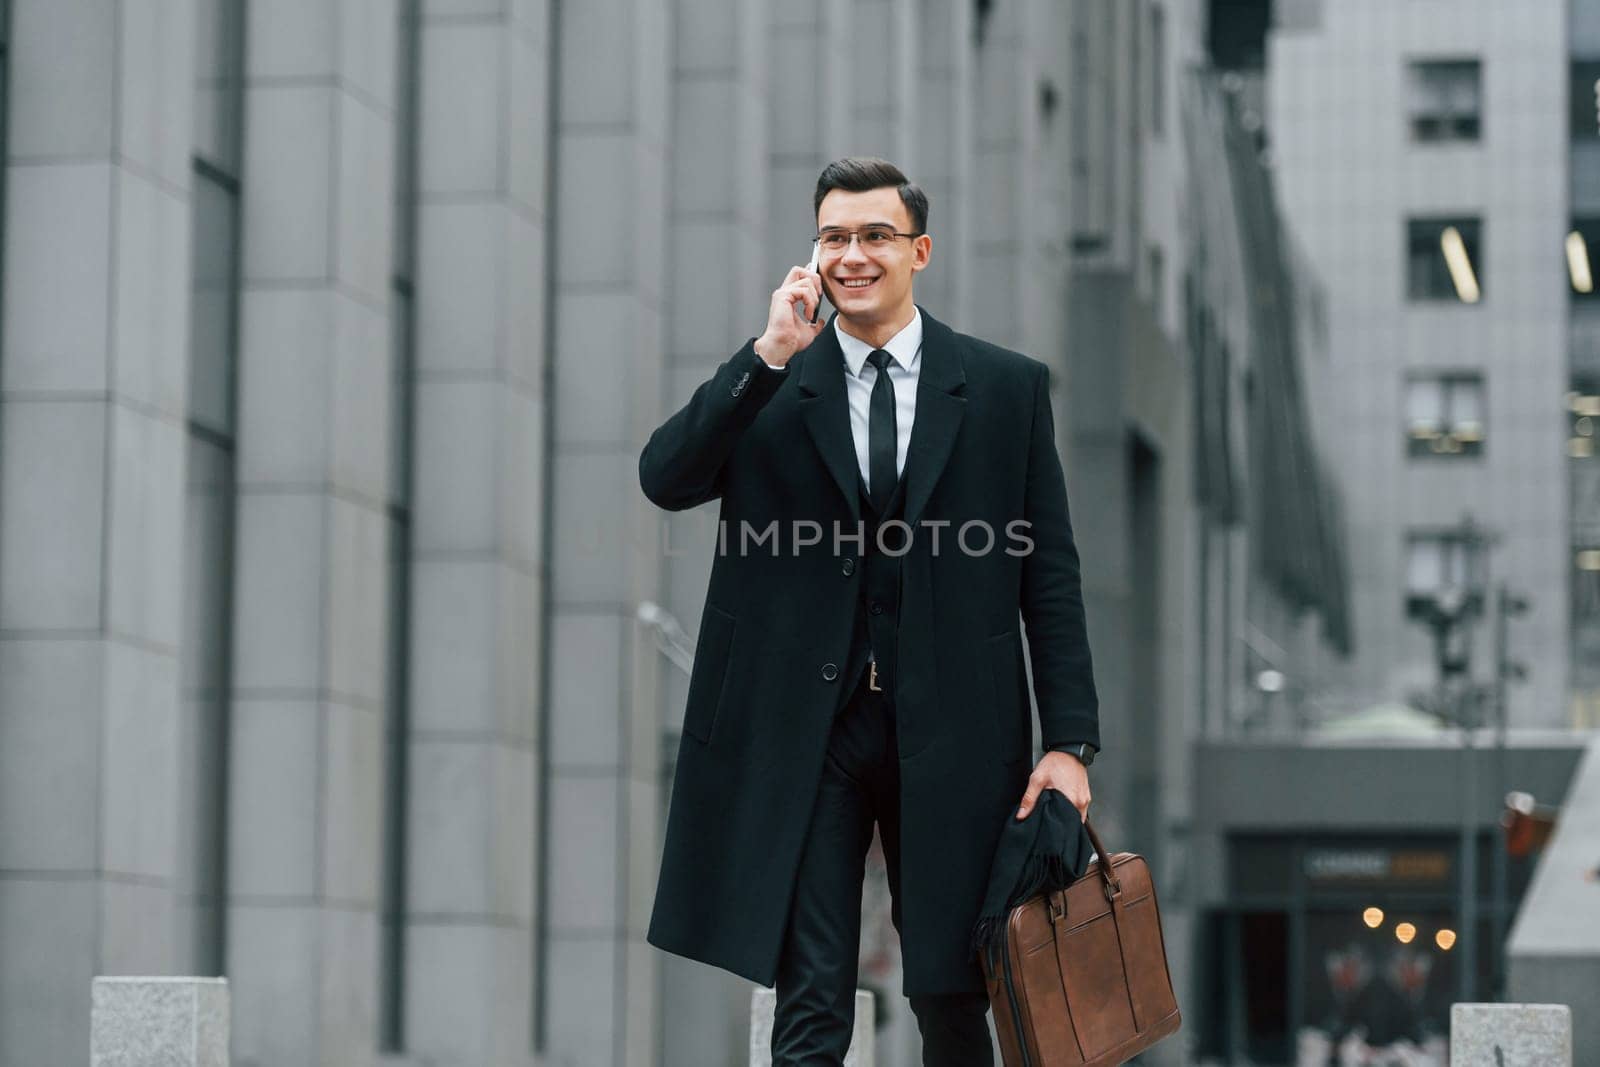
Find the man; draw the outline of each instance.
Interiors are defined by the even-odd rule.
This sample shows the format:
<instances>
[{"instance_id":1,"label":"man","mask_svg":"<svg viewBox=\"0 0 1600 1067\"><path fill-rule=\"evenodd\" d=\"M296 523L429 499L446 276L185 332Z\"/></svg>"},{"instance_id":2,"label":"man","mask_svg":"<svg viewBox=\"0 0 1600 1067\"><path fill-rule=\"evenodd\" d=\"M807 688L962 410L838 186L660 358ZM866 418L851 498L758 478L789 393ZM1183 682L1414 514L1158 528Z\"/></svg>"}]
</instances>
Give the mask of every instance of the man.
<instances>
[{"instance_id":1,"label":"man","mask_svg":"<svg viewBox=\"0 0 1600 1067\"><path fill-rule=\"evenodd\" d=\"M655 504L675 511L720 498L721 524L690 684L649 943L777 987L773 1067L841 1065L852 1033L864 861L876 821L885 854L909 1000L923 1037L924 1065L991 1065L983 976L967 945L1005 819L1025 817L1044 788L1057 788L1083 813L1091 800L1085 767L1099 746L1097 704L1062 469L1055 448L1046 367L1028 358L952 331L913 303L913 278L929 264L928 198L888 161L853 158L828 165L813 196L821 248L818 271L795 266L771 297L766 331L743 346L649 439L640 458L641 487ZM1026 631L1046 755L1029 774L1032 735L1018 616ZM825 291L837 314L813 323Z\"/></svg>"}]
</instances>

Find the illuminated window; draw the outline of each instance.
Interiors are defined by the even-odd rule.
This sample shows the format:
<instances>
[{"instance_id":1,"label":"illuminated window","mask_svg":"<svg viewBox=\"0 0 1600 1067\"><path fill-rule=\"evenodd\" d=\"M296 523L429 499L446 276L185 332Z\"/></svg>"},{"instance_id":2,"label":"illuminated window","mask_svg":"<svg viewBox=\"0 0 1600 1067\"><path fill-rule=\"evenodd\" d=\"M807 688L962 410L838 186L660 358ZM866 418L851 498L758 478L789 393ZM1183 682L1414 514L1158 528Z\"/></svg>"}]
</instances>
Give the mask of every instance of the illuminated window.
<instances>
[{"instance_id":1,"label":"illuminated window","mask_svg":"<svg viewBox=\"0 0 1600 1067\"><path fill-rule=\"evenodd\" d=\"M1564 240L1564 262L1572 299L1592 300L1597 298L1596 272L1600 265L1595 259L1600 252L1600 217L1576 217L1569 227Z\"/></svg>"},{"instance_id":2,"label":"illuminated window","mask_svg":"<svg viewBox=\"0 0 1600 1067\"><path fill-rule=\"evenodd\" d=\"M1410 456L1460 457L1481 455L1484 445L1484 381L1479 373L1453 373L1414 375L1407 380L1405 388L1407 449Z\"/></svg>"},{"instance_id":3,"label":"illuminated window","mask_svg":"<svg viewBox=\"0 0 1600 1067\"><path fill-rule=\"evenodd\" d=\"M1436 217L1409 220L1407 224L1407 282L1409 299L1416 301L1456 301L1471 304L1481 299L1483 286L1483 226L1480 219L1468 217Z\"/></svg>"}]
</instances>

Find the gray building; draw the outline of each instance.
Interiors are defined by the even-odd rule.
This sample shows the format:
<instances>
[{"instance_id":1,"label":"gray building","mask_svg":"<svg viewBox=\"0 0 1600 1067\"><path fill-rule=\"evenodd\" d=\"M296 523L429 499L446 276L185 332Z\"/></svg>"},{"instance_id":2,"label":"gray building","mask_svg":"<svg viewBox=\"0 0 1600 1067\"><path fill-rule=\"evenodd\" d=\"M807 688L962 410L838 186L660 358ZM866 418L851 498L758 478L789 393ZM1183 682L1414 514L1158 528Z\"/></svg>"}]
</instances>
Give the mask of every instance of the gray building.
<instances>
[{"instance_id":1,"label":"gray building","mask_svg":"<svg viewBox=\"0 0 1600 1067\"><path fill-rule=\"evenodd\" d=\"M800 6L757 0L303 0L294 4L239 0L0 0L0 1065L73 1062L85 1049L93 974L225 974L234 988L234 1062L253 1066L732 1064L745 1046L749 984L644 944L673 757L714 533L714 511L660 515L637 490L636 457L649 432L760 325L768 291L810 249L812 183L830 158L867 152L897 159L931 194L934 258L917 295L941 319L1050 364L1105 712L1095 812L1106 840L1155 862L1179 988L1188 989L1198 852L1191 745L1241 718L1294 708L1342 646L1337 538L1286 555L1275 546L1339 524L1307 406L1319 332L1311 312L1256 307L1248 286L1307 258L1283 232L1238 112L1210 70L1201 0L834 0ZM880 1063L916 1061L891 952L872 974L890 995ZM1268 669L1291 679L1280 697L1257 683ZM1181 1063L1187 1038L1155 1057Z\"/></svg>"},{"instance_id":2,"label":"gray building","mask_svg":"<svg viewBox=\"0 0 1600 1067\"><path fill-rule=\"evenodd\" d=\"M1282 5L1266 41L1263 120L1286 220L1327 288L1329 376L1314 403L1326 412L1338 446L1327 451L1349 512L1352 616L1360 641L1335 683L1344 711L1409 700L1432 689L1439 668L1429 632L1407 607L1450 586L1476 586L1487 595L1501 582L1531 599L1531 610L1516 626L1515 655L1527 664L1526 680L1511 690L1512 722L1543 727L1569 724L1570 611L1563 399L1568 392L1566 295L1560 247L1567 225L1565 87L1550 73L1566 66L1568 0L1505 4L1482 0L1397 4L1374 0ZM1491 670L1492 626L1469 624L1471 661L1480 677Z\"/></svg>"}]
</instances>

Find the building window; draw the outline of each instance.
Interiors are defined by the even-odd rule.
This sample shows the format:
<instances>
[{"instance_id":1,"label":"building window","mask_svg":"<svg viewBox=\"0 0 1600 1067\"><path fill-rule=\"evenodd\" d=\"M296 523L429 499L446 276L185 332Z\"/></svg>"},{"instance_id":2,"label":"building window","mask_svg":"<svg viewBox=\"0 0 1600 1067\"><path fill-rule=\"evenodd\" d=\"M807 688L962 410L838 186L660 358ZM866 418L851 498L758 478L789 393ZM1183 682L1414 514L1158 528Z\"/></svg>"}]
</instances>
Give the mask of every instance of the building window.
<instances>
[{"instance_id":1,"label":"building window","mask_svg":"<svg viewBox=\"0 0 1600 1067\"><path fill-rule=\"evenodd\" d=\"M1481 63L1477 60L1430 60L1409 62L1407 84L1412 139L1419 142L1476 141L1480 138L1481 116Z\"/></svg>"},{"instance_id":2,"label":"building window","mask_svg":"<svg viewBox=\"0 0 1600 1067\"><path fill-rule=\"evenodd\" d=\"M1409 298L1414 301L1454 301L1467 304L1476 304L1482 298L1483 226L1480 219L1471 217L1434 217L1409 220L1407 224L1407 282Z\"/></svg>"},{"instance_id":3,"label":"building window","mask_svg":"<svg viewBox=\"0 0 1600 1067\"><path fill-rule=\"evenodd\" d=\"M1575 60L1571 67L1570 94L1570 131L1573 141L1589 141L1600 140L1600 59Z\"/></svg>"},{"instance_id":4,"label":"building window","mask_svg":"<svg viewBox=\"0 0 1600 1067\"><path fill-rule=\"evenodd\" d=\"M1600 217L1576 217L1572 222L1564 242L1564 252L1570 291L1574 299L1592 300L1596 298L1595 257L1600 250Z\"/></svg>"},{"instance_id":5,"label":"building window","mask_svg":"<svg viewBox=\"0 0 1600 1067\"><path fill-rule=\"evenodd\" d=\"M1482 375L1477 373L1445 373L1411 376L1405 384L1406 421L1406 438L1409 455L1416 457L1428 456L1455 457L1480 455L1484 447L1484 383Z\"/></svg>"}]
</instances>

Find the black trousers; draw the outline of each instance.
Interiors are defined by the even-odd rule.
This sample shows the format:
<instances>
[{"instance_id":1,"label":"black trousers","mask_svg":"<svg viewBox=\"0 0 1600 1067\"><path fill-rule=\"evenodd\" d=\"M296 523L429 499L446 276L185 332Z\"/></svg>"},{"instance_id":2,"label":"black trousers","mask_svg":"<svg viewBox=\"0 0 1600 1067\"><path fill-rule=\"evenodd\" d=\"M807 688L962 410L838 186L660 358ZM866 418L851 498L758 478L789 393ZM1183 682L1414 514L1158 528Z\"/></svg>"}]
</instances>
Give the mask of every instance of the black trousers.
<instances>
[{"instance_id":1,"label":"black trousers","mask_svg":"<svg viewBox=\"0 0 1600 1067\"><path fill-rule=\"evenodd\" d=\"M898 879L899 797L898 757L892 705L886 692L872 692L863 671L859 682L834 719L821 781L801 859L776 982L776 1006L771 1048L773 1067L840 1067L853 1030L865 861L876 820L885 852L891 896L891 917L897 931L901 928L900 888ZM909 998L923 1041L923 1067L993 1067L992 1047L986 1020L989 1003L984 993Z\"/></svg>"}]
</instances>

